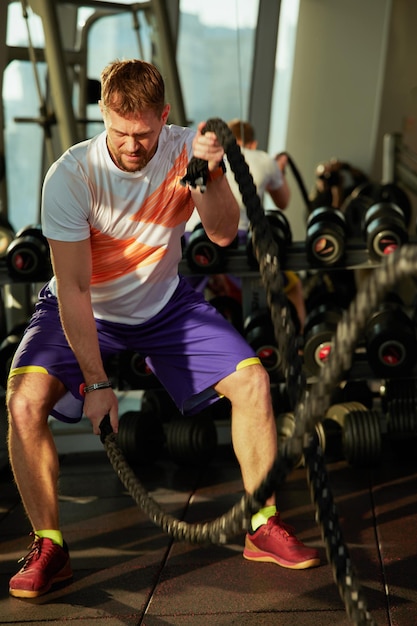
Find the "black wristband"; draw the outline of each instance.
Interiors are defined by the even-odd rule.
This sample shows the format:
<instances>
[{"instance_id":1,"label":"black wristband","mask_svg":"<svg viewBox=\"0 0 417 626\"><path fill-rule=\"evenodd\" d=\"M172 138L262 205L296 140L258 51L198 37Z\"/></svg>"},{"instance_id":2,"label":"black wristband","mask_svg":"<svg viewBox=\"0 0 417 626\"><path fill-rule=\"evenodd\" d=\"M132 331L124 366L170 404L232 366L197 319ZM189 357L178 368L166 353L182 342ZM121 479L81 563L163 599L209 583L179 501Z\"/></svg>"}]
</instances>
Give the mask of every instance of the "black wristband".
<instances>
[{"instance_id":1,"label":"black wristband","mask_svg":"<svg viewBox=\"0 0 417 626\"><path fill-rule=\"evenodd\" d=\"M107 388L112 388L112 384L111 381L107 380L107 381L100 382L92 384L88 386L85 386L83 390L85 394L86 393L89 393L95 390Z\"/></svg>"}]
</instances>

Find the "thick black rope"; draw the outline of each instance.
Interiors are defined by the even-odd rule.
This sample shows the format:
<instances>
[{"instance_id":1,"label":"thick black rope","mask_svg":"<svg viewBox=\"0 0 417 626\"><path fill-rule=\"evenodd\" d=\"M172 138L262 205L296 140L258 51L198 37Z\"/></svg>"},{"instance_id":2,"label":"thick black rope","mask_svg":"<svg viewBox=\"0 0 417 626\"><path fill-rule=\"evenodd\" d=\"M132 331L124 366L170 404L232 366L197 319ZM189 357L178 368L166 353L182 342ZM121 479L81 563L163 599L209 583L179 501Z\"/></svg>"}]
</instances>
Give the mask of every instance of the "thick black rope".
<instances>
[{"instance_id":1,"label":"thick black rope","mask_svg":"<svg viewBox=\"0 0 417 626\"><path fill-rule=\"evenodd\" d=\"M273 469L270 473L270 483L277 485L279 473L285 477L285 470L290 470L290 464L284 465L285 460L298 458L303 440L308 432L313 432L314 422L323 416L330 403L330 398L319 415L308 415L309 403L303 402L307 387L302 368L302 362L295 345L295 336L290 313L283 303L281 273L279 265L279 248L274 239L246 162L230 130L221 120L212 120L206 125L206 130L213 130L224 147L231 167L239 186L250 223L254 245L254 249L271 314L278 347L282 360L282 366L291 399L297 407L308 407L305 414L299 409L295 412L296 422L296 436L287 442L294 449L281 452ZM356 624L370 624L374 623L367 609L360 585L354 573L348 550L344 543L325 468L324 462L317 464L320 457L316 438L311 435L305 451L308 461L308 474L319 521L326 546L327 555L332 567L333 574L348 614ZM354 337L354 344L349 354L351 358L356 341ZM323 391L319 385L317 392L320 397ZM346 369L341 369L335 381L339 380L340 374ZM310 405L314 406L314 393Z\"/></svg>"},{"instance_id":2,"label":"thick black rope","mask_svg":"<svg viewBox=\"0 0 417 626\"><path fill-rule=\"evenodd\" d=\"M175 539L179 541L186 541L193 544L223 544L232 536L237 534L248 527L251 515L260 508L268 496L275 488L276 471L273 475L273 482L266 484L266 492L263 487L259 492L259 502L255 495L245 494L227 513L214 520L204 523L187 523L167 514L142 485L138 478L129 465L117 443L116 435L111 432L102 438L107 454L119 478L137 504L148 516L154 523ZM282 474L281 481L285 478L286 474Z\"/></svg>"},{"instance_id":3,"label":"thick black rope","mask_svg":"<svg viewBox=\"0 0 417 626\"><path fill-rule=\"evenodd\" d=\"M374 624L353 569L348 549L344 544L336 509L329 486L322 453L314 436L308 434L322 418L329 405L331 390L344 372L349 369L357 340L369 316L389 289L404 277L417 272L417 248L405 246L385 259L360 290L337 328L334 347L327 363L322 369L317 383L307 390L303 377L300 360L294 348L292 322L280 295L282 288L278 256L278 247L273 238L248 168L231 132L223 121L215 119L207 122L205 130L214 130L224 148L242 194L252 229L255 253L266 290L277 341L283 357L283 368L293 394L300 397L295 409L296 421L295 434L276 460L272 469L253 495L247 494L228 513L213 521L202 524L189 524L166 514L157 502L150 497L128 465L117 445L114 434L108 432L108 426L102 428L102 439L109 457L119 477L137 503L152 520L176 539L197 543L224 543L231 534L235 534L247 526L251 514L260 508L292 468L291 458L296 458L303 441L310 486L333 574L349 616L356 625ZM207 162L192 158L183 182L194 186L199 179L205 185L207 173Z\"/></svg>"}]
</instances>

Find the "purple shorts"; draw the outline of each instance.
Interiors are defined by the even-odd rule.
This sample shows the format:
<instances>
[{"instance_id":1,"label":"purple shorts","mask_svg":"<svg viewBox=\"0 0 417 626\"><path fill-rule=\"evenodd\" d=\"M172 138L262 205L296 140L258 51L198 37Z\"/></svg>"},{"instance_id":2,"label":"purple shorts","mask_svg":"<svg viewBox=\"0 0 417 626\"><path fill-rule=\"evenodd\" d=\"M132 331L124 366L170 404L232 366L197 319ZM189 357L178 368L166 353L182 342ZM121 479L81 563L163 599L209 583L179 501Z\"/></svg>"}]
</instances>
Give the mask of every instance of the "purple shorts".
<instances>
[{"instance_id":1,"label":"purple shorts","mask_svg":"<svg viewBox=\"0 0 417 626\"><path fill-rule=\"evenodd\" d=\"M219 398L212 386L234 372L239 364L248 359L248 364L259 362L253 350L239 333L228 321L181 277L180 282L169 303L152 319L139 325L128 325L100 320L96 320L99 341L103 362L121 351L132 350L145 357L146 362L184 414L193 414ZM41 291L33 316L13 359L10 376L31 371L42 371L54 376L63 382L68 391L52 410L51 415L65 422L75 422L81 420L83 408L83 397L78 389L83 382L83 375L63 332L58 310L57 300L46 285Z\"/></svg>"}]
</instances>

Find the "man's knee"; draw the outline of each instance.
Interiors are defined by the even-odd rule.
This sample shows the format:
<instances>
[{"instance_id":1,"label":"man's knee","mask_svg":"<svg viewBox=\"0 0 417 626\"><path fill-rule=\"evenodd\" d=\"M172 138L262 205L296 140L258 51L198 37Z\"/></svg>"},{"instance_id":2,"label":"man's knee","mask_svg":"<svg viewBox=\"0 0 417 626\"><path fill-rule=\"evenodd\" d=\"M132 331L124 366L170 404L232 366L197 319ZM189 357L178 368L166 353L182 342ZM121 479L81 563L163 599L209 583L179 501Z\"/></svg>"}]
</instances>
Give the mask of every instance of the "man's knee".
<instances>
[{"instance_id":1,"label":"man's knee","mask_svg":"<svg viewBox=\"0 0 417 626\"><path fill-rule=\"evenodd\" d=\"M16 427L27 425L30 422L34 427L38 419L42 424L48 418L50 411L59 398L65 391L63 385L56 379L46 374L30 373L32 374L20 374L11 377L8 382L6 394L6 405L10 424L12 424Z\"/></svg>"},{"instance_id":2,"label":"man's knee","mask_svg":"<svg viewBox=\"0 0 417 626\"><path fill-rule=\"evenodd\" d=\"M270 385L270 380L269 375L265 368L260 364L252 364L244 367L236 372L241 375L241 379L245 382L245 384L256 389L262 390L269 389Z\"/></svg>"},{"instance_id":3,"label":"man's knee","mask_svg":"<svg viewBox=\"0 0 417 626\"><path fill-rule=\"evenodd\" d=\"M218 391L230 399L233 404L239 401L250 402L257 401L270 402L270 381L269 374L261 364L252 364L238 370L222 381L218 387Z\"/></svg>"}]
</instances>

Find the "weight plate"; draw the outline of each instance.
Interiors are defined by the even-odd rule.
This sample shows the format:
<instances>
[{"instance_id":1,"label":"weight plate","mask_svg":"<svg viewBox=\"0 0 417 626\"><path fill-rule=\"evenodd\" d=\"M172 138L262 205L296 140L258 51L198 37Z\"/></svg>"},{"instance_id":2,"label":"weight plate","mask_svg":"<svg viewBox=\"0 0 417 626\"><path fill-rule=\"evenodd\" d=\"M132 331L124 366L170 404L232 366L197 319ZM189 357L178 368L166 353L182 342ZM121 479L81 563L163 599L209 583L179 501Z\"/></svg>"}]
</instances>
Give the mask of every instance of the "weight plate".
<instances>
[{"instance_id":1,"label":"weight plate","mask_svg":"<svg viewBox=\"0 0 417 626\"><path fill-rule=\"evenodd\" d=\"M365 196L369 197L375 202L395 203L403 212L405 222L407 229L410 224L412 211L411 201L407 193L400 187L394 183L381 184L369 182L359 186L352 192L352 197Z\"/></svg>"},{"instance_id":2,"label":"weight plate","mask_svg":"<svg viewBox=\"0 0 417 626\"><path fill-rule=\"evenodd\" d=\"M316 306L316 308L309 312L306 318L304 326L304 335L307 339L312 329L322 326L331 330L335 330L339 322L343 315L343 308L331 301Z\"/></svg>"},{"instance_id":3,"label":"weight plate","mask_svg":"<svg viewBox=\"0 0 417 626\"><path fill-rule=\"evenodd\" d=\"M385 202L381 202L371 206L367 211L364 218L364 231L367 247L370 255L374 260L378 260L382 257L393 252L396 249L408 241L408 235L403 212L398 206L392 203Z\"/></svg>"},{"instance_id":4,"label":"weight plate","mask_svg":"<svg viewBox=\"0 0 417 626\"><path fill-rule=\"evenodd\" d=\"M117 436L117 442L130 465L134 467L139 466L148 465L156 461L159 456L164 444L165 438L162 424L153 413L146 411L128 411L120 417L119 424L119 430Z\"/></svg>"},{"instance_id":5,"label":"weight plate","mask_svg":"<svg viewBox=\"0 0 417 626\"><path fill-rule=\"evenodd\" d=\"M199 467L208 463L214 455L217 447L217 431L213 420L208 416L197 415L190 417L183 417L174 420L167 425L166 438L168 451L171 458L174 462L181 466Z\"/></svg>"},{"instance_id":6,"label":"weight plate","mask_svg":"<svg viewBox=\"0 0 417 626\"><path fill-rule=\"evenodd\" d=\"M363 195L364 196L349 196L345 201L341 208L341 210L345 216L346 224L346 234L348 238L352 238L361 239L363 232L364 217L367 211L374 203L373 199Z\"/></svg>"},{"instance_id":7,"label":"weight plate","mask_svg":"<svg viewBox=\"0 0 417 626\"><path fill-rule=\"evenodd\" d=\"M276 373L279 369L281 365L281 356L273 333L270 329L263 327L255 327L246 334L246 340L256 353L265 369L271 374Z\"/></svg>"},{"instance_id":8,"label":"weight plate","mask_svg":"<svg viewBox=\"0 0 417 626\"><path fill-rule=\"evenodd\" d=\"M334 331L323 325L319 325L310 329L308 336L304 342L303 351L304 364L307 370L313 375L318 375L321 369L328 360L333 345L334 337Z\"/></svg>"},{"instance_id":9,"label":"weight plate","mask_svg":"<svg viewBox=\"0 0 417 626\"><path fill-rule=\"evenodd\" d=\"M344 255L345 249L346 227L344 215L339 210L326 207L321 207L314 210L310 215L307 221L306 242L306 249L308 261L313 265L326 266L333 265L339 262Z\"/></svg>"},{"instance_id":10,"label":"weight plate","mask_svg":"<svg viewBox=\"0 0 417 626\"><path fill-rule=\"evenodd\" d=\"M224 248L220 247L210 240L201 224L197 224L194 230L189 237L188 244L185 251L185 257L191 270L197 273L223 273L225 260L224 253Z\"/></svg>"},{"instance_id":11,"label":"weight plate","mask_svg":"<svg viewBox=\"0 0 417 626\"><path fill-rule=\"evenodd\" d=\"M370 206L366 213L364 217L364 229L365 231L374 220L379 219L383 220L387 223L394 221L404 224L404 215L402 210L396 205L392 203L384 202L379 202Z\"/></svg>"},{"instance_id":12,"label":"weight plate","mask_svg":"<svg viewBox=\"0 0 417 626\"><path fill-rule=\"evenodd\" d=\"M345 217L341 211L337 209L329 207L318 207L311 212L307 220L307 229L311 226L317 223L327 224L330 223L340 226L343 231L346 223Z\"/></svg>"},{"instance_id":13,"label":"weight plate","mask_svg":"<svg viewBox=\"0 0 417 626\"><path fill-rule=\"evenodd\" d=\"M317 223L307 235L306 243L306 247L308 262L314 266L330 266L339 263L343 257L345 252L345 239L344 234L327 226L324 227Z\"/></svg>"},{"instance_id":14,"label":"weight plate","mask_svg":"<svg viewBox=\"0 0 417 626\"><path fill-rule=\"evenodd\" d=\"M353 411L366 411L366 406L359 402L353 401L349 402L339 403L331 405L326 412L325 417L326 419L330 419L336 422L343 427L346 414L347 414Z\"/></svg>"},{"instance_id":15,"label":"weight plate","mask_svg":"<svg viewBox=\"0 0 417 626\"><path fill-rule=\"evenodd\" d=\"M373 314L367 324L365 331L365 339L368 362L375 375L382 377L401 376L408 375L416 363L417 357L417 341L414 327L410 319L397 303L384 303L380 310Z\"/></svg>"},{"instance_id":16,"label":"weight plate","mask_svg":"<svg viewBox=\"0 0 417 626\"><path fill-rule=\"evenodd\" d=\"M408 241L408 235L402 228L392 224L389 228L381 229L378 223L376 225L373 221L368 228L367 246L370 257L377 261L383 257L394 252L398 248Z\"/></svg>"},{"instance_id":17,"label":"weight plate","mask_svg":"<svg viewBox=\"0 0 417 626\"><path fill-rule=\"evenodd\" d=\"M26 226L17 232L15 238L8 247L6 255L6 263L9 274L14 278L22 278L29 279L44 278L44 274L50 270L50 255L48 242L41 230L40 226Z\"/></svg>"},{"instance_id":18,"label":"weight plate","mask_svg":"<svg viewBox=\"0 0 417 626\"><path fill-rule=\"evenodd\" d=\"M6 257L6 262L9 274L13 277L30 279L41 275L45 271L49 264L49 258L48 251L44 245L36 238L27 236L21 239L14 240L8 247Z\"/></svg>"},{"instance_id":19,"label":"weight plate","mask_svg":"<svg viewBox=\"0 0 417 626\"><path fill-rule=\"evenodd\" d=\"M346 414L344 420L342 440L345 457L349 464L355 467L372 467L380 463L382 452L382 442L379 421L379 414L375 411L353 411Z\"/></svg>"},{"instance_id":20,"label":"weight plate","mask_svg":"<svg viewBox=\"0 0 417 626\"><path fill-rule=\"evenodd\" d=\"M292 234L290 224L287 218L284 213L280 210L265 210L265 214L273 230L273 234L276 238L276 242L280 245L284 245L286 246L292 243Z\"/></svg>"}]
</instances>

